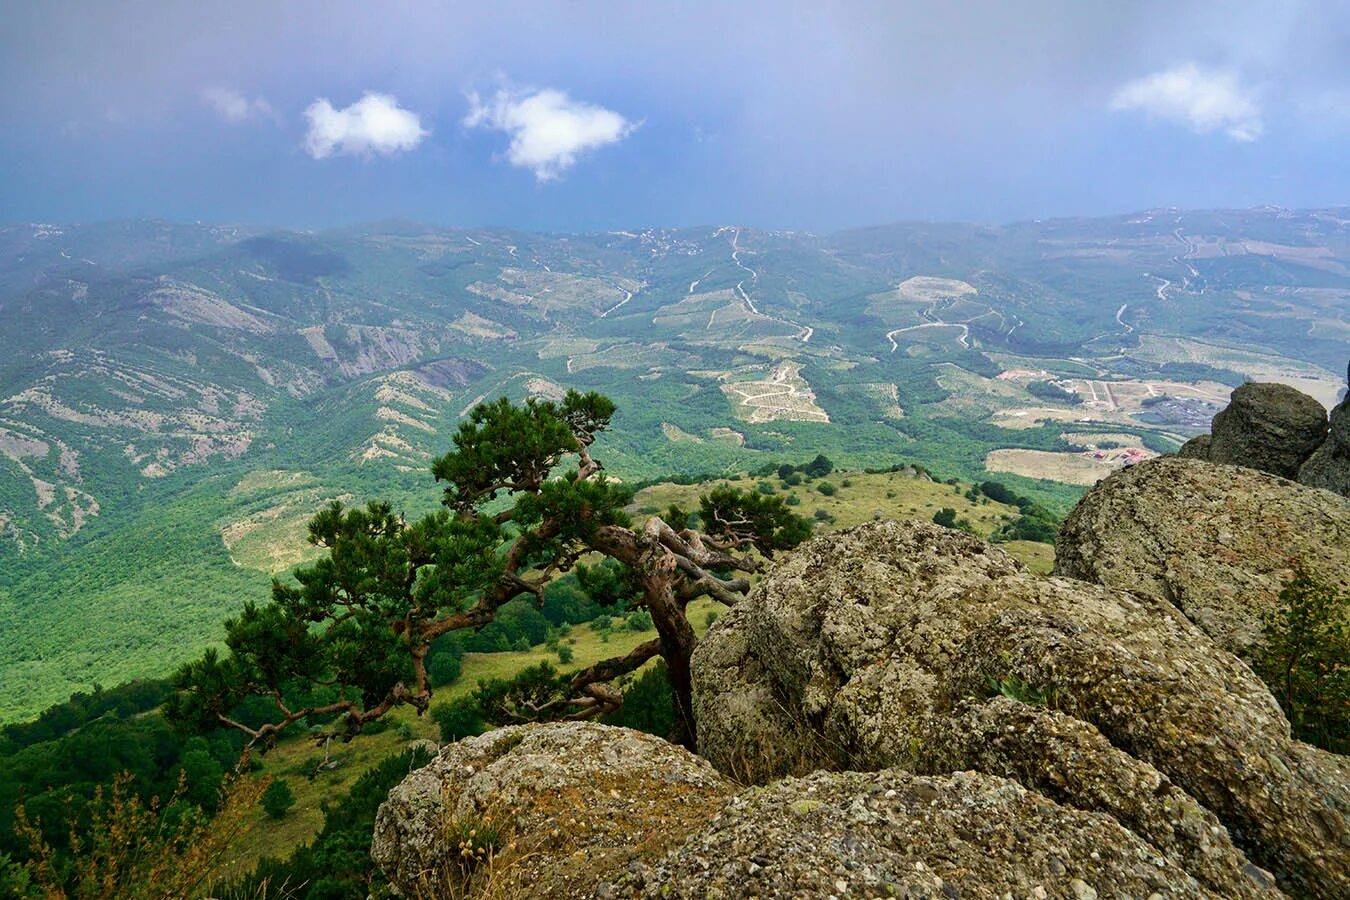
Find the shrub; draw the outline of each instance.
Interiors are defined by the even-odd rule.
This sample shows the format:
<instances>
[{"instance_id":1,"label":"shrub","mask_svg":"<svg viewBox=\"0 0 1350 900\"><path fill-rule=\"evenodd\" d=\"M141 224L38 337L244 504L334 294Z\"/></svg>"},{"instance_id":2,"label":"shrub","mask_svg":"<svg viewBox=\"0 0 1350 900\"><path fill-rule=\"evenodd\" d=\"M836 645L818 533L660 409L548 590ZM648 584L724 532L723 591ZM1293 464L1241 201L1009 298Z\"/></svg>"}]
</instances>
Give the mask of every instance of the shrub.
<instances>
[{"instance_id":1,"label":"shrub","mask_svg":"<svg viewBox=\"0 0 1350 900\"><path fill-rule=\"evenodd\" d=\"M441 686L449 684L457 680L462 670L462 652L438 651L434 646L426 664L427 674L433 686ZM457 642L451 646L459 647Z\"/></svg>"},{"instance_id":2,"label":"shrub","mask_svg":"<svg viewBox=\"0 0 1350 900\"><path fill-rule=\"evenodd\" d=\"M653 619L650 613L644 609L640 609L631 613L626 617L625 622L628 629L633 631L640 632L651 630L654 626Z\"/></svg>"},{"instance_id":3,"label":"shrub","mask_svg":"<svg viewBox=\"0 0 1350 900\"><path fill-rule=\"evenodd\" d=\"M566 645L559 645L556 650L556 654L560 662L564 664L569 663L574 659L574 652L570 646Z\"/></svg>"},{"instance_id":4,"label":"shrub","mask_svg":"<svg viewBox=\"0 0 1350 900\"><path fill-rule=\"evenodd\" d=\"M603 719L606 724L624 726L666 737L673 732L675 721L671 687L664 661L658 660L655 664L648 667L623 687L623 706Z\"/></svg>"},{"instance_id":5,"label":"shrub","mask_svg":"<svg viewBox=\"0 0 1350 900\"><path fill-rule=\"evenodd\" d=\"M933 514L932 520L934 523L947 528L956 528L956 512L954 508L947 507L943 507Z\"/></svg>"},{"instance_id":6,"label":"shrub","mask_svg":"<svg viewBox=\"0 0 1350 900\"><path fill-rule=\"evenodd\" d=\"M295 803L296 799L286 780L279 778L275 778L264 791L261 798L261 804L264 810L270 818L279 819L283 817Z\"/></svg>"},{"instance_id":7,"label":"shrub","mask_svg":"<svg viewBox=\"0 0 1350 900\"><path fill-rule=\"evenodd\" d=\"M834 496L837 492L837 488L831 483L827 481L822 481L816 486L816 490L821 494L825 496Z\"/></svg>"},{"instance_id":8,"label":"shrub","mask_svg":"<svg viewBox=\"0 0 1350 900\"><path fill-rule=\"evenodd\" d=\"M1350 753L1350 592L1320 581L1300 567L1280 593L1278 604L1265 619L1264 632L1266 643L1255 668L1271 689L1289 719L1296 737L1332 752Z\"/></svg>"},{"instance_id":9,"label":"shrub","mask_svg":"<svg viewBox=\"0 0 1350 900\"><path fill-rule=\"evenodd\" d=\"M776 493L777 489L771 482L765 481L760 481L757 485L757 489L761 494L772 495Z\"/></svg>"},{"instance_id":10,"label":"shrub","mask_svg":"<svg viewBox=\"0 0 1350 900\"><path fill-rule=\"evenodd\" d=\"M789 506L796 506L800 505L801 501L800 497L794 494L790 495L786 499L786 504Z\"/></svg>"},{"instance_id":11,"label":"shrub","mask_svg":"<svg viewBox=\"0 0 1350 900\"><path fill-rule=\"evenodd\" d=\"M437 724L442 742L447 743L453 742L465 737L478 734L485 730L485 724L477 703L471 697L461 696L445 704L433 707L431 711L432 718Z\"/></svg>"}]
</instances>

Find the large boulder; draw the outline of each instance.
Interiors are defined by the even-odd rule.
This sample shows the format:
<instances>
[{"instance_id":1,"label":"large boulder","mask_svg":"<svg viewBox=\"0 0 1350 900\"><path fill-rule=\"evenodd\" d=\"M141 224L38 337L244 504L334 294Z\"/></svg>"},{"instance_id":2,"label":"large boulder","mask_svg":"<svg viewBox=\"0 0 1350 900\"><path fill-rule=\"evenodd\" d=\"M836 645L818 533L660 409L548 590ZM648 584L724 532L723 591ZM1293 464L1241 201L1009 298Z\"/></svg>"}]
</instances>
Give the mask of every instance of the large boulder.
<instances>
[{"instance_id":1,"label":"large boulder","mask_svg":"<svg viewBox=\"0 0 1350 900\"><path fill-rule=\"evenodd\" d=\"M1298 563L1325 581L1350 583L1350 500L1331 492L1309 488L1253 470L1165 456L1114 473L1087 492L1063 524L1057 540L1054 573L1164 599L1175 606L1221 646L1247 658L1260 646L1263 616L1271 610Z\"/></svg>"},{"instance_id":2,"label":"large boulder","mask_svg":"<svg viewBox=\"0 0 1350 900\"><path fill-rule=\"evenodd\" d=\"M392 791L378 811L371 854L396 888L406 897L480 896L581 897L634 862L654 860L713 817L734 787L705 761L659 738L627 729L580 722L508 727L450 744L427 766L412 773Z\"/></svg>"},{"instance_id":3,"label":"large boulder","mask_svg":"<svg viewBox=\"0 0 1350 900\"><path fill-rule=\"evenodd\" d=\"M816 773L751 790L732 801L711 823L650 871L639 870L614 892L628 897L635 886L642 896L654 898L834 897L987 898L1221 897L1109 817L1062 806L1007 779L970 772L925 777L892 769L868 773ZM1266 896L1281 896L1267 887Z\"/></svg>"},{"instance_id":4,"label":"large boulder","mask_svg":"<svg viewBox=\"0 0 1350 900\"><path fill-rule=\"evenodd\" d=\"M1296 478L1300 468L1323 442L1327 432L1327 412L1317 400L1289 386L1281 384L1248 382L1233 390L1229 406L1213 417L1207 458L1213 462L1249 467L1291 479Z\"/></svg>"},{"instance_id":5,"label":"large boulder","mask_svg":"<svg viewBox=\"0 0 1350 900\"><path fill-rule=\"evenodd\" d=\"M699 751L735 778L760 782L813 769L935 771L986 768L1081 811L1109 817L1215 893L1238 896L1266 889L1247 855L1298 889L1333 897L1350 890L1350 780L1345 761L1290 739L1289 726L1269 692L1244 663L1218 647L1168 602L1068 579L1036 577L1000 551L974 538L926 523L874 523L814 539L780 562L740 605L712 627L692 658ZM975 727L1015 732L1017 740L963 742L953 735ZM1002 693L1033 714L1014 718L985 702Z\"/></svg>"},{"instance_id":6,"label":"large boulder","mask_svg":"<svg viewBox=\"0 0 1350 900\"><path fill-rule=\"evenodd\" d=\"M1331 412L1327 437L1322 444L1302 466L1298 473L1298 481L1306 485L1331 490L1350 498L1350 394Z\"/></svg>"}]
</instances>

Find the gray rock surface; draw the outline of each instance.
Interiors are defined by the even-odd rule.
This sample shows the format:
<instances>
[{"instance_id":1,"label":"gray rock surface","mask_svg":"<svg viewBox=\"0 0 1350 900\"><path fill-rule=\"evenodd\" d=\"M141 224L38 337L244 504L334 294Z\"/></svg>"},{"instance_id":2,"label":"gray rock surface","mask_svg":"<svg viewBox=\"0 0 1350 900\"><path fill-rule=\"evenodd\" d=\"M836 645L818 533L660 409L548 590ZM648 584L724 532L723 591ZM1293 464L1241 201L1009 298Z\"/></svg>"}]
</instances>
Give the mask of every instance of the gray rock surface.
<instances>
[{"instance_id":1,"label":"gray rock surface","mask_svg":"<svg viewBox=\"0 0 1350 900\"><path fill-rule=\"evenodd\" d=\"M918 522L871 524L814 539L780 562L736 609L713 626L693 657L700 753L738 779L760 782L817 767L864 770L987 766L1085 811L1107 816L1141 840L1158 840L1160 855L1220 893L1234 894L1246 866L1229 833L1246 854L1300 890L1332 897L1350 892L1350 775L1345 760L1297 743L1269 692L1242 661L1217 647L1168 602L1061 578L1039 578L995 548L960 533ZM951 736L973 703L1000 692L1054 713L1008 723L1030 732L1024 743L1011 742L992 760ZM1175 826L1187 834L1167 837L1167 804L1186 813ZM1161 794L1150 800L1130 796L1156 778ZM1208 827L1221 831L1209 846L1196 830Z\"/></svg>"},{"instance_id":2,"label":"gray rock surface","mask_svg":"<svg viewBox=\"0 0 1350 900\"><path fill-rule=\"evenodd\" d=\"M1060 527L1054 573L1168 600L1224 648L1249 658L1259 644L1263 617L1275 604L1282 586L1292 577L1294 563L1300 563L1324 580L1350 584L1350 499L1327 491L1311 489L1253 470L1164 456L1114 473L1091 488Z\"/></svg>"},{"instance_id":3,"label":"gray rock surface","mask_svg":"<svg viewBox=\"0 0 1350 900\"><path fill-rule=\"evenodd\" d=\"M1284 384L1248 382L1233 390L1229 405L1213 417L1207 458L1211 461L1252 468L1291 479L1296 478L1300 468L1322 444L1327 432L1327 412L1315 399Z\"/></svg>"},{"instance_id":4,"label":"gray rock surface","mask_svg":"<svg viewBox=\"0 0 1350 900\"><path fill-rule=\"evenodd\" d=\"M1211 440L1211 434L1202 434L1190 439L1178 449L1177 455L1184 458L1189 458L1207 460L1209 459Z\"/></svg>"},{"instance_id":5,"label":"gray rock surface","mask_svg":"<svg viewBox=\"0 0 1350 900\"><path fill-rule=\"evenodd\" d=\"M1343 496L1350 497L1350 395L1330 413L1329 432L1323 443L1301 467L1298 474L1298 481L1303 484L1337 492Z\"/></svg>"},{"instance_id":6,"label":"gray rock surface","mask_svg":"<svg viewBox=\"0 0 1350 900\"><path fill-rule=\"evenodd\" d=\"M961 897L1077 898L1220 897L1107 816L1064 807L1007 779L967 771L944 776L920 776L893 769L867 773L820 772L748 791L729 803L713 822L651 870L640 870L617 886L613 896L626 896L634 888L650 898L852 897L956 898Z\"/></svg>"},{"instance_id":7,"label":"gray rock surface","mask_svg":"<svg viewBox=\"0 0 1350 900\"><path fill-rule=\"evenodd\" d=\"M378 812L371 853L393 884L405 897L501 896L506 897L589 897L598 883L637 861L657 858L709 820L732 793L734 787L703 760L659 738L628 729L576 722L503 728L449 745L429 765L412 773L390 793ZM463 856L466 836L470 847L484 847L483 859Z\"/></svg>"}]
</instances>

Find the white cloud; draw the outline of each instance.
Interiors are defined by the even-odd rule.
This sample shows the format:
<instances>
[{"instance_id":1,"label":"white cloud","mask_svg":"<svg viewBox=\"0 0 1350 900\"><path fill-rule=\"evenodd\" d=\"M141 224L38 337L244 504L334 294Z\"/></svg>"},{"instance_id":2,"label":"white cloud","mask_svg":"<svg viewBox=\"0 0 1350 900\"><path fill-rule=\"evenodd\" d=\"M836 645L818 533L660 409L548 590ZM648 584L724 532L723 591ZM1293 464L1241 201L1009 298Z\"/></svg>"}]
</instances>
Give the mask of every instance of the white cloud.
<instances>
[{"instance_id":1,"label":"white cloud","mask_svg":"<svg viewBox=\"0 0 1350 900\"><path fill-rule=\"evenodd\" d=\"M1207 133L1221 129L1232 139L1243 142L1253 141L1260 137L1264 129L1261 111L1249 91L1243 88L1235 74L1227 71L1201 70L1193 62L1134 80L1123 85L1113 97L1112 108L1119 110L1139 110L1156 117L1187 124L1197 133Z\"/></svg>"},{"instance_id":2,"label":"white cloud","mask_svg":"<svg viewBox=\"0 0 1350 900\"><path fill-rule=\"evenodd\" d=\"M620 114L596 105L572 100L565 92L554 89L544 89L531 92L501 89L486 103L476 92L469 95L471 108L463 123L469 128L482 127L503 131L511 136L506 158L513 165L530 169L540 183L556 179L584 153L621 141L638 126Z\"/></svg>"},{"instance_id":3,"label":"white cloud","mask_svg":"<svg viewBox=\"0 0 1350 900\"><path fill-rule=\"evenodd\" d=\"M422 125L417 114L398 106L396 98L387 94L368 92L360 100L342 109L336 109L327 99L319 98L305 110L304 115L309 124L305 142L306 151L316 160L337 154L369 156L373 154L388 155L415 148L429 133Z\"/></svg>"},{"instance_id":4,"label":"white cloud","mask_svg":"<svg viewBox=\"0 0 1350 900\"><path fill-rule=\"evenodd\" d=\"M259 96L250 99L234 88L209 87L201 90L201 98L224 120L233 124L257 118L278 119L277 113L267 100Z\"/></svg>"}]
</instances>

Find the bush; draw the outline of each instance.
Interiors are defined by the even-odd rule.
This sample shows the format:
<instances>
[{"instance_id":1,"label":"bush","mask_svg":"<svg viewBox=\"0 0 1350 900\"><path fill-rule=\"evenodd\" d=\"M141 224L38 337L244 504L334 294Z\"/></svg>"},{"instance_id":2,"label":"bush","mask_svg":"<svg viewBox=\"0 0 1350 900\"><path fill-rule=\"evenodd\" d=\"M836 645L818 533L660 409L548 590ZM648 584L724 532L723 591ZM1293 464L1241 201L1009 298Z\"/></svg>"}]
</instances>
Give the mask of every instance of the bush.
<instances>
[{"instance_id":1,"label":"bush","mask_svg":"<svg viewBox=\"0 0 1350 900\"><path fill-rule=\"evenodd\" d=\"M640 609L633 612L628 615L625 620L625 624L630 631L640 632L651 630L654 626L653 620L650 612L644 609Z\"/></svg>"},{"instance_id":2,"label":"bush","mask_svg":"<svg viewBox=\"0 0 1350 900\"><path fill-rule=\"evenodd\" d=\"M439 730L441 741L445 743L453 742L462 738L478 734L485 730L485 724L477 703L471 697L461 696L445 704L433 707L430 713Z\"/></svg>"},{"instance_id":3,"label":"bush","mask_svg":"<svg viewBox=\"0 0 1350 900\"><path fill-rule=\"evenodd\" d=\"M574 652L570 646L564 645L559 645L556 650L556 654L560 662L564 664L569 663L574 659Z\"/></svg>"},{"instance_id":4,"label":"bush","mask_svg":"<svg viewBox=\"0 0 1350 900\"><path fill-rule=\"evenodd\" d=\"M757 485L757 489L761 494L772 495L776 493L777 489L771 482L765 481L760 481Z\"/></svg>"},{"instance_id":5,"label":"bush","mask_svg":"<svg viewBox=\"0 0 1350 900\"><path fill-rule=\"evenodd\" d=\"M438 647L439 641L433 644L426 662L427 675L433 686L442 686L450 684L458 679L462 670L462 646L456 641L446 642L446 649Z\"/></svg>"},{"instance_id":6,"label":"bush","mask_svg":"<svg viewBox=\"0 0 1350 900\"><path fill-rule=\"evenodd\" d=\"M1319 581L1301 568L1279 594L1279 602L1263 623L1266 645L1255 666L1289 718L1296 737L1335 753L1350 753L1350 592Z\"/></svg>"},{"instance_id":7,"label":"bush","mask_svg":"<svg viewBox=\"0 0 1350 900\"><path fill-rule=\"evenodd\" d=\"M623 687L623 706L603 719L606 724L628 727L662 736L670 735L674 729L674 708L671 688L664 661L659 660Z\"/></svg>"},{"instance_id":8,"label":"bush","mask_svg":"<svg viewBox=\"0 0 1350 900\"><path fill-rule=\"evenodd\" d=\"M813 514L815 519L819 522L832 522L834 518L827 509L819 508Z\"/></svg>"},{"instance_id":9,"label":"bush","mask_svg":"<svg viewBox=\"0 0 1350 900\"><path fill-rule=\"evenodd\" d=\"M935 512L932 518L933 523L948 528L956 528L956 512L954 508L944 507Z\"/></svg>"},{"instance_id":10,"label":"bush","mask_svg":"<svg viewBox=\"0 0 1350 900\"><path fill-rule=\"evenodd\" d=\"M837 492L837 488L831 483L826 481L822 481L817 485L816 490L821 494L825 496L834 496Z\"/></svg>"},{"instance_id":11,"label":"bush","mask_svg":"<svg viewBox=\"0 0 1350 900\"><path fill-rule=\"evenodd\" d=\"M791 494L786 499L786 504L789 506L796 506L800 505L801 501L800 497L794 494Z\"/></svg>"},{"instance_id":12,"label":"bush","mask_svg":"<svg viewBox=\"0 0 1350 900\"><path fill-rule=\"evenodd\" d=\"M710 627L716 622L719 617L717 610L709 610L705 617L705 626Z\"/></svg>"},{"instance_id":13,"label":"bush","mask_svg":"<svg viewBox=\"0 0 1350 900\"><path fill-rule=\"evenodd\" d=\"M295 797L287 782L281 778L275 778L264 791L261 798L261 804L264 810L270 818L279 819L283 817L295 803Z\"/></svg>"},{"instance_id":14,"label":"bush","mask_svg":"<svg viewBox=\"0 0 1350 900\"><path fill-rule=\"evenodd\" d=\"M818 456L810 462L800 468L803 473L812 477L822 477L831 473L834 469L834 463L822 454Z\"/></svg>"}]
</instances>

